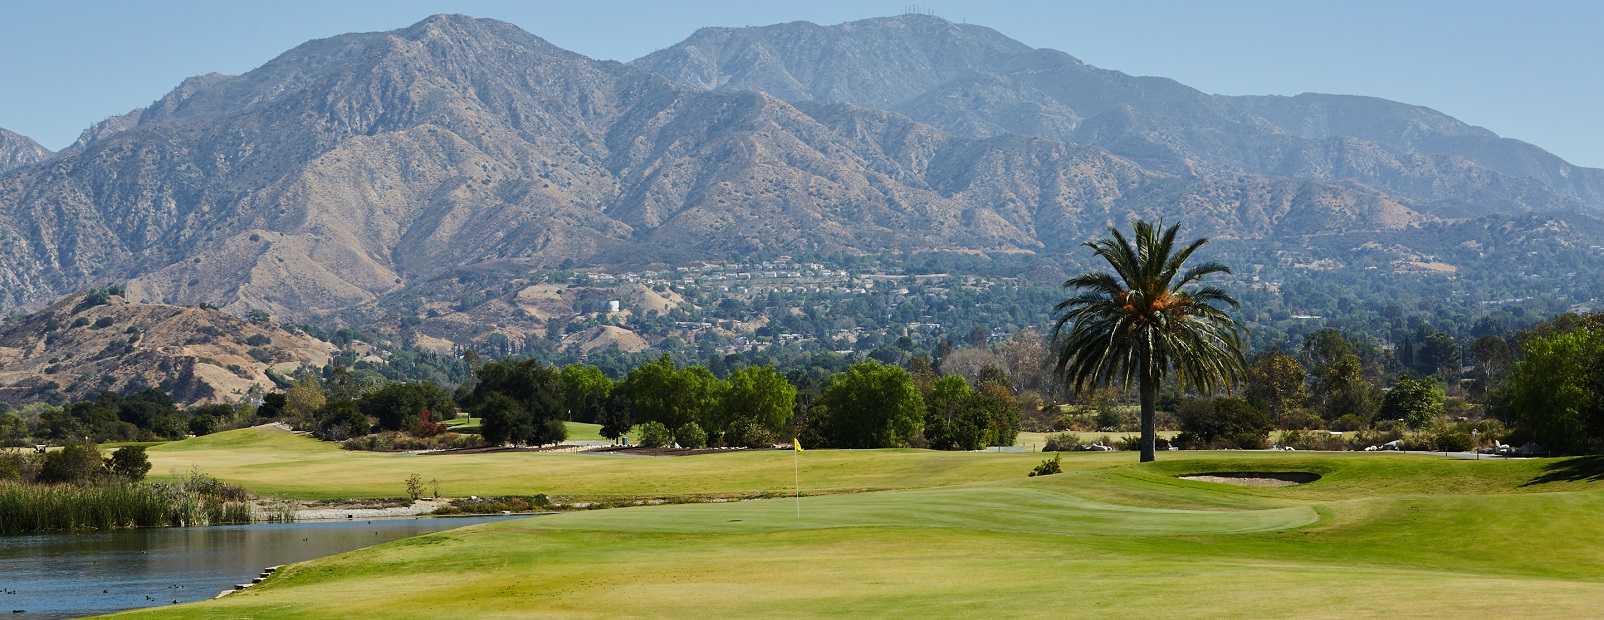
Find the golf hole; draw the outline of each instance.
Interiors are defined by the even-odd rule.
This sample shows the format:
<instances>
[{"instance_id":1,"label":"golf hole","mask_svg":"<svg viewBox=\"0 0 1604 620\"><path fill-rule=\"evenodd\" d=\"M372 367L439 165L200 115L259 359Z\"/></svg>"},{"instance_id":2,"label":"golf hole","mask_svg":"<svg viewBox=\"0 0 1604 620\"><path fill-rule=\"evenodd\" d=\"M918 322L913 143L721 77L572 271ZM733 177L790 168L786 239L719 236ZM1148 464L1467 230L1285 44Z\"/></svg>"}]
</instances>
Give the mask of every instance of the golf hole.
<instances>
[{"instance_id":1,"label":"golf hole","mask_svg":"<svg viewBox=\"0 0 1604 620\"><path fill-rule=\"evenodd\" d=\"M1179 476L1180 479L1242 486L1265 487L1283 487L1310 483L1320 479L1320 474L1305 472L1211 472Z\"/></svg>"}]
</instances>

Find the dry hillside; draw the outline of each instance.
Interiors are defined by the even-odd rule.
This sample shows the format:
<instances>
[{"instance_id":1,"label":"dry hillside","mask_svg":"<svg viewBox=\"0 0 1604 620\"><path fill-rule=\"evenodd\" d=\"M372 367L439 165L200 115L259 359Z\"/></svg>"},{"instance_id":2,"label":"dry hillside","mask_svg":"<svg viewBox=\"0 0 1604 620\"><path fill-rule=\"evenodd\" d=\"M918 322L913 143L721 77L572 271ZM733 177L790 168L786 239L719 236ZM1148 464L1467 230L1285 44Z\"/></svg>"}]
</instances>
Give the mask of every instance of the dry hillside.
<instances>
[{"instance_id":1,"label":"dry hillside","mask_svg":"<svg viewBox=\"0 0 1604 620\"><path fill-rule=\"evenodd\" d=\"M107 390L122 392L155 385L171 393L181 403L226 402L239 398L253 386L273 388L267 369L288 374L303 365L327 365L335 348L328 343L268 324L256 323L212 309L156 304L131 303L122 296L110 296L107 303L95 306L84 293L65 298L46 309L23 318L0 330L0 400L12 403L82 399Z\"/></svg>"}]
</instances>

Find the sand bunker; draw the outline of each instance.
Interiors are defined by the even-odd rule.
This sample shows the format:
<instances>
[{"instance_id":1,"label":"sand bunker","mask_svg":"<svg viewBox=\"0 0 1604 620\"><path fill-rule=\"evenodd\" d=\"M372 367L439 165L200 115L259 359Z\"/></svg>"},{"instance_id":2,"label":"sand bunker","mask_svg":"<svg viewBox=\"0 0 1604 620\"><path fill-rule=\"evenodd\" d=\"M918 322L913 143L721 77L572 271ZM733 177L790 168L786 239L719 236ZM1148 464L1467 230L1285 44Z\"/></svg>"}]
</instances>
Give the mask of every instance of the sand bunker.
<instances>
[{"instance_id":1,"label":"sand bunker","mask_svg":"<svg viewBox=\"0 0 1604 620\"><path fill-rule=\"evenodd\" d=\"M1215 472L1181 476L1181 479L1242 486L1265 487L1283 487L1309 483L1321 479L1319 474L1303 472Z\"/></svg>"}]
</instances>

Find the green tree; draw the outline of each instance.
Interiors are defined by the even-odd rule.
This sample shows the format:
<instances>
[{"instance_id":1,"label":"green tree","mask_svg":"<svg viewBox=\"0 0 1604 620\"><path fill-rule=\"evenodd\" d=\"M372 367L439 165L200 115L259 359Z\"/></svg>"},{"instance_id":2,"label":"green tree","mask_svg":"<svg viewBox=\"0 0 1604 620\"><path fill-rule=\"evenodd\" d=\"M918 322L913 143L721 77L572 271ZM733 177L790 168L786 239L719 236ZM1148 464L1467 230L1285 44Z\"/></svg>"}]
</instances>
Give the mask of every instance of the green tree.
<instances>
[{"instance_id":1,"label":"green tree","mask_svg":"<svg viewBox=\"0 0 1604 620\"><path fill-rule=\"evenodd\" d=\"M510 396L498 392L494 392L479 398L474 410L481 420L480 434L490 445L499 446L532 435L534 424L528 410Z\"/></svg>"},{"instance_id":2,"label":"green tree","mask_svg":"<svg viewBox=\"0 0 1604 620\"><path fill-rule=\"evenodd\" d=\"M797 390L772 366L750 366L736 371L729 376L727 389L723 391L721 408L730 419L732 424L743 421L751 422L773 432L782 430L793 414L796 406Z\"/></svg>"},{"instance_id":3,"label":"green tree","mask_svg":"<svg viewBox=\"0 0 1604 620\"><path fill-rule=\"evenodd\" d=\"M926 411L924 429L925 438L933 449L942 450L956 449L958 442L956 438L958 427L962 424L972 391L963 377L956 375L948 375L937 380L925 397Z\"/></svg>"},{"instance_id":4,"label":"green tree","mask_svg":"<svg viewBox=\"0 0 1604 620\"><path fill-rule=\"evenodd\" d=\"M1277 349L1259 357L1249 366L1244 394L1247 401L1270 414L1273 419L1283 422L1289 412L1310 407L1310 397L1306 385L1306 374L1304 368L1293 358Z\"/></svg>"},{"instance_id":5,"label":"green tree","mask_svg":"<svg viewBox=\"0 0 1604 620\"><path fill-rule=\"evenodd\" d=\"M40 482L53 483L84 484L98 481L106 472L105 463L97 447L93 444L71 443L58 450L48 453L45 457L37 478Z\"/></svg>"},{"instance_id":6,"label":"green tree","mask_svg":"<svg viewBox=\"0 0 1604 620\"><path fill-rule=\"evenodd\" d=\"M410 421L421 418L426 411L430 414L430 422L456 418L457 405L448 391L432 383L419 381L412 383L392 383L366 394L357 403L363 413L374 418L380 427L387 430L399 430Z\"/></svg>"},{"instance_id":7,"label":"green tree","mask_svg":"<svg viewBox=\"0 0 1604 620\"><path fill-rule=\"evenodd\" d=\"M1422 374L1433 375L1445 380L1451 379L1460 375L1462 364L1459 346L1452 336L1443 332L1435 332L1425 338L1418 357L1419 362L1418 366Z\"/></svg>"},{"instance_id":8,"label":"green tree","mask_svg":"<svg viewBox=\"0 0 1604 620\"><path fill-rule=\"evenodd\" d=\"M145 446L130 445L121 447L114 451L107 464L108 469L115 475L122 479L133 482L142 481L152 467L147 455Z\"/></svg>"},{"instance_id":9,"label":"green tree","mask_svg":"<svg viewBox=\"0 0 1604 620\"><path fill-rule=\"evenodd\" d=\"M1377 404L1375 390L1364 377L1361 363L1355 354L1347 354L1325 369L1318 383L1320 396L1319 411L1322 418L1329 421L1353 414L1368 421L1373 417Z\"/></svg>"},{"instance_id":10,"label":"green tree","mask_svg":"<svg viewBox=\"0 0 1604 620\"><path fill-rule=\"evenodd\" d=\"M1412 429L1418 429L1443 412L1444 396L1437 383L1429 379L1412 379L1405 377L1397 380L1383 398L1378 414L1382 419L1403 420L1406 426Z\"/></svg>"},{"instance_id":11,"label":"green tree","mask_svg":"<svg viewBox=\"0 0 1604 620\"><path fill-rule=\"evenodd\" d=\"M654 448L666 446L673 441L673 434L668 428L659 422L652 421L640 425L639 442L641 446Z\"/></svg>"},{"instance_id":12,"label":"green tree","mask_svg":"<svg viewBox=\"0 0 1604 620\"><path fill-rule=\"evenodd\" d=\"M1220 448L1259 449L1264 447L1269 432L1274 426L1270 416L1265 412L1243 400L1231 398L1191 399L1177 408L1176 414L1182 431L1176 438L1177 443L1184 446L1200 448Z\"/></svg>"},{"instance_id":13,"label":"green tree","mask_svg":"<svg viewBox=\"0 0 1604 620\"><path fill-rule=\"evenodd\" d=\"M1513 362L1508 342L1496 335L1485 335L1475 340L1471 345L1470 350L1475 366L1475 378L1474 389L1476 393L1485 394L1507 378Z\"/></svg>"},{"instance_id":14,"label":"green tree","mask_svg":"<svg viewBox=\"0 0 1604 620\"><path fill-rule=\"evenodd\" d=\"M582 364L572 364L562 368L561 375L564 386L564 404L568 419L583 422L592 423L597 421L585 415L587 404L596 397L605 398L611 394L615 384L599 367Z\"/></svg>"},{"instance_id":15,"label":"green tree","mask_svg":"<svg viewBox=\"0 0 1604 620\"><path fill-rule=\"evenodd\" d=\"M603 404L597 420L601 427L600 432L601 436L614 440L628 433L633 426L632 409L631 401L627 394L619 391L609 396Z\"/></svg>"},{"instance_id":16,"label":"green tree","mask_svg":"<svg viewBox=\"0 0 1604 620\"><path fill-rule=\"evenodd\" d=\"M856 364L834 377L826 388L821 401L827 413L826 429L831 445L847 448L879 448L903 446L921 430L925 413L924 403L909 374L903 369L870 361Z\"/></svg>"},{"instance_id":17,"label":"green tree","mask_svg":"<svg viewBox=\"0 0 1604 620\"><path fill-rule=\"evenodd\" d=\"M658 422L672 430L691 422L697 422L712 434L721 434L729 422L718 410L723 385L704 367L677 368L666 353L656 361L641 365L629 373L620 389L626 390L631 400L632 417L638 422Z\"/></svg>"},{"instance_id":18,"label":"green tree","mask_svg":"<svg viewBox=\"0 0 1604 620\"><path fill-rule=\"evenodd\" d=\"M1135 246L1117 229L1110 227L1111 238L1086 243L1114 272L1088 272L1064 282L1064 287L1078 292L1055 306L1054 342L1058 345L1057 369L1078 390L1118 383L1139 388L1142 462L1155 460L1155 414L1158 387L1173 374L1180 385L1206 394L1229 387L1244 375L1243 326L1218 306L1238 307L1237 301L1219 287L1201 284L1210 275L1231 273L1227 266L1211 260L1182 271L1187 260L1209 240L1202 237L1176 252L1175 243L1178 225L1167 229L1139 219L1134 226Z\"/></svg>"},{"instance_id":19,"label":"green tree","mask_svg":"<svg viewBox=\"0 0 1604 620\"><path fill-rule=\"evenodd\" d=\"M540 445L559 442L566 438L563 385L559 371L534 359L504 360L484 364L475 371L475 385L462 403L485 419L481 434L493 443L518 442ZM505 402L495 400L495 413L505 421L505 435L493 435L485 431L491 424L490 416L481 411L492 395L503 395L516 404L517 412L505 411Z\"/></svg>"},{"instance_id":20,"label":"green tree","mask_svg":"<svg viewBox=\"0 0 1604 620\"><path fill-rule=\"evenodd\" d=\"M1490 408L1502 420L1514 427L1513 438L1534 441L1553 453L1604 453L1604 329L1581 329L1572 332L1536 338L1525 345L1523 359L1513 365L1509 379L1490 395Z\"/></svg>"}]
</instances>

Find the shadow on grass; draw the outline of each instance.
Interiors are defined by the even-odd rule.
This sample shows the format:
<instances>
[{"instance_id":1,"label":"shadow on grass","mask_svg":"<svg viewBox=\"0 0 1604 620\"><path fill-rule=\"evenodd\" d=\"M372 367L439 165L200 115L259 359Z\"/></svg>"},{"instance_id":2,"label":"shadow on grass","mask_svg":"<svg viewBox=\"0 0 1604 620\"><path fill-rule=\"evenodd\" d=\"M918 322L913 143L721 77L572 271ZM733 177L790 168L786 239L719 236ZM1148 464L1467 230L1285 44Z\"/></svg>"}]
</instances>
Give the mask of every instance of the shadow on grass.
<instances>
[{"instance_id":1,"label":"shadow on grass","mask_svg":"<svg viewBox=\"0 0 1604 620\"><path fill-rule=\"evenodd\" d=\"M1536 477L1521 486L1532 486L1554 482L1597 481L1604 480L1604 456L1586 456L1571 458L1557 461L1544 465L1545 473Z\"/></svg>"}]
</instances>

